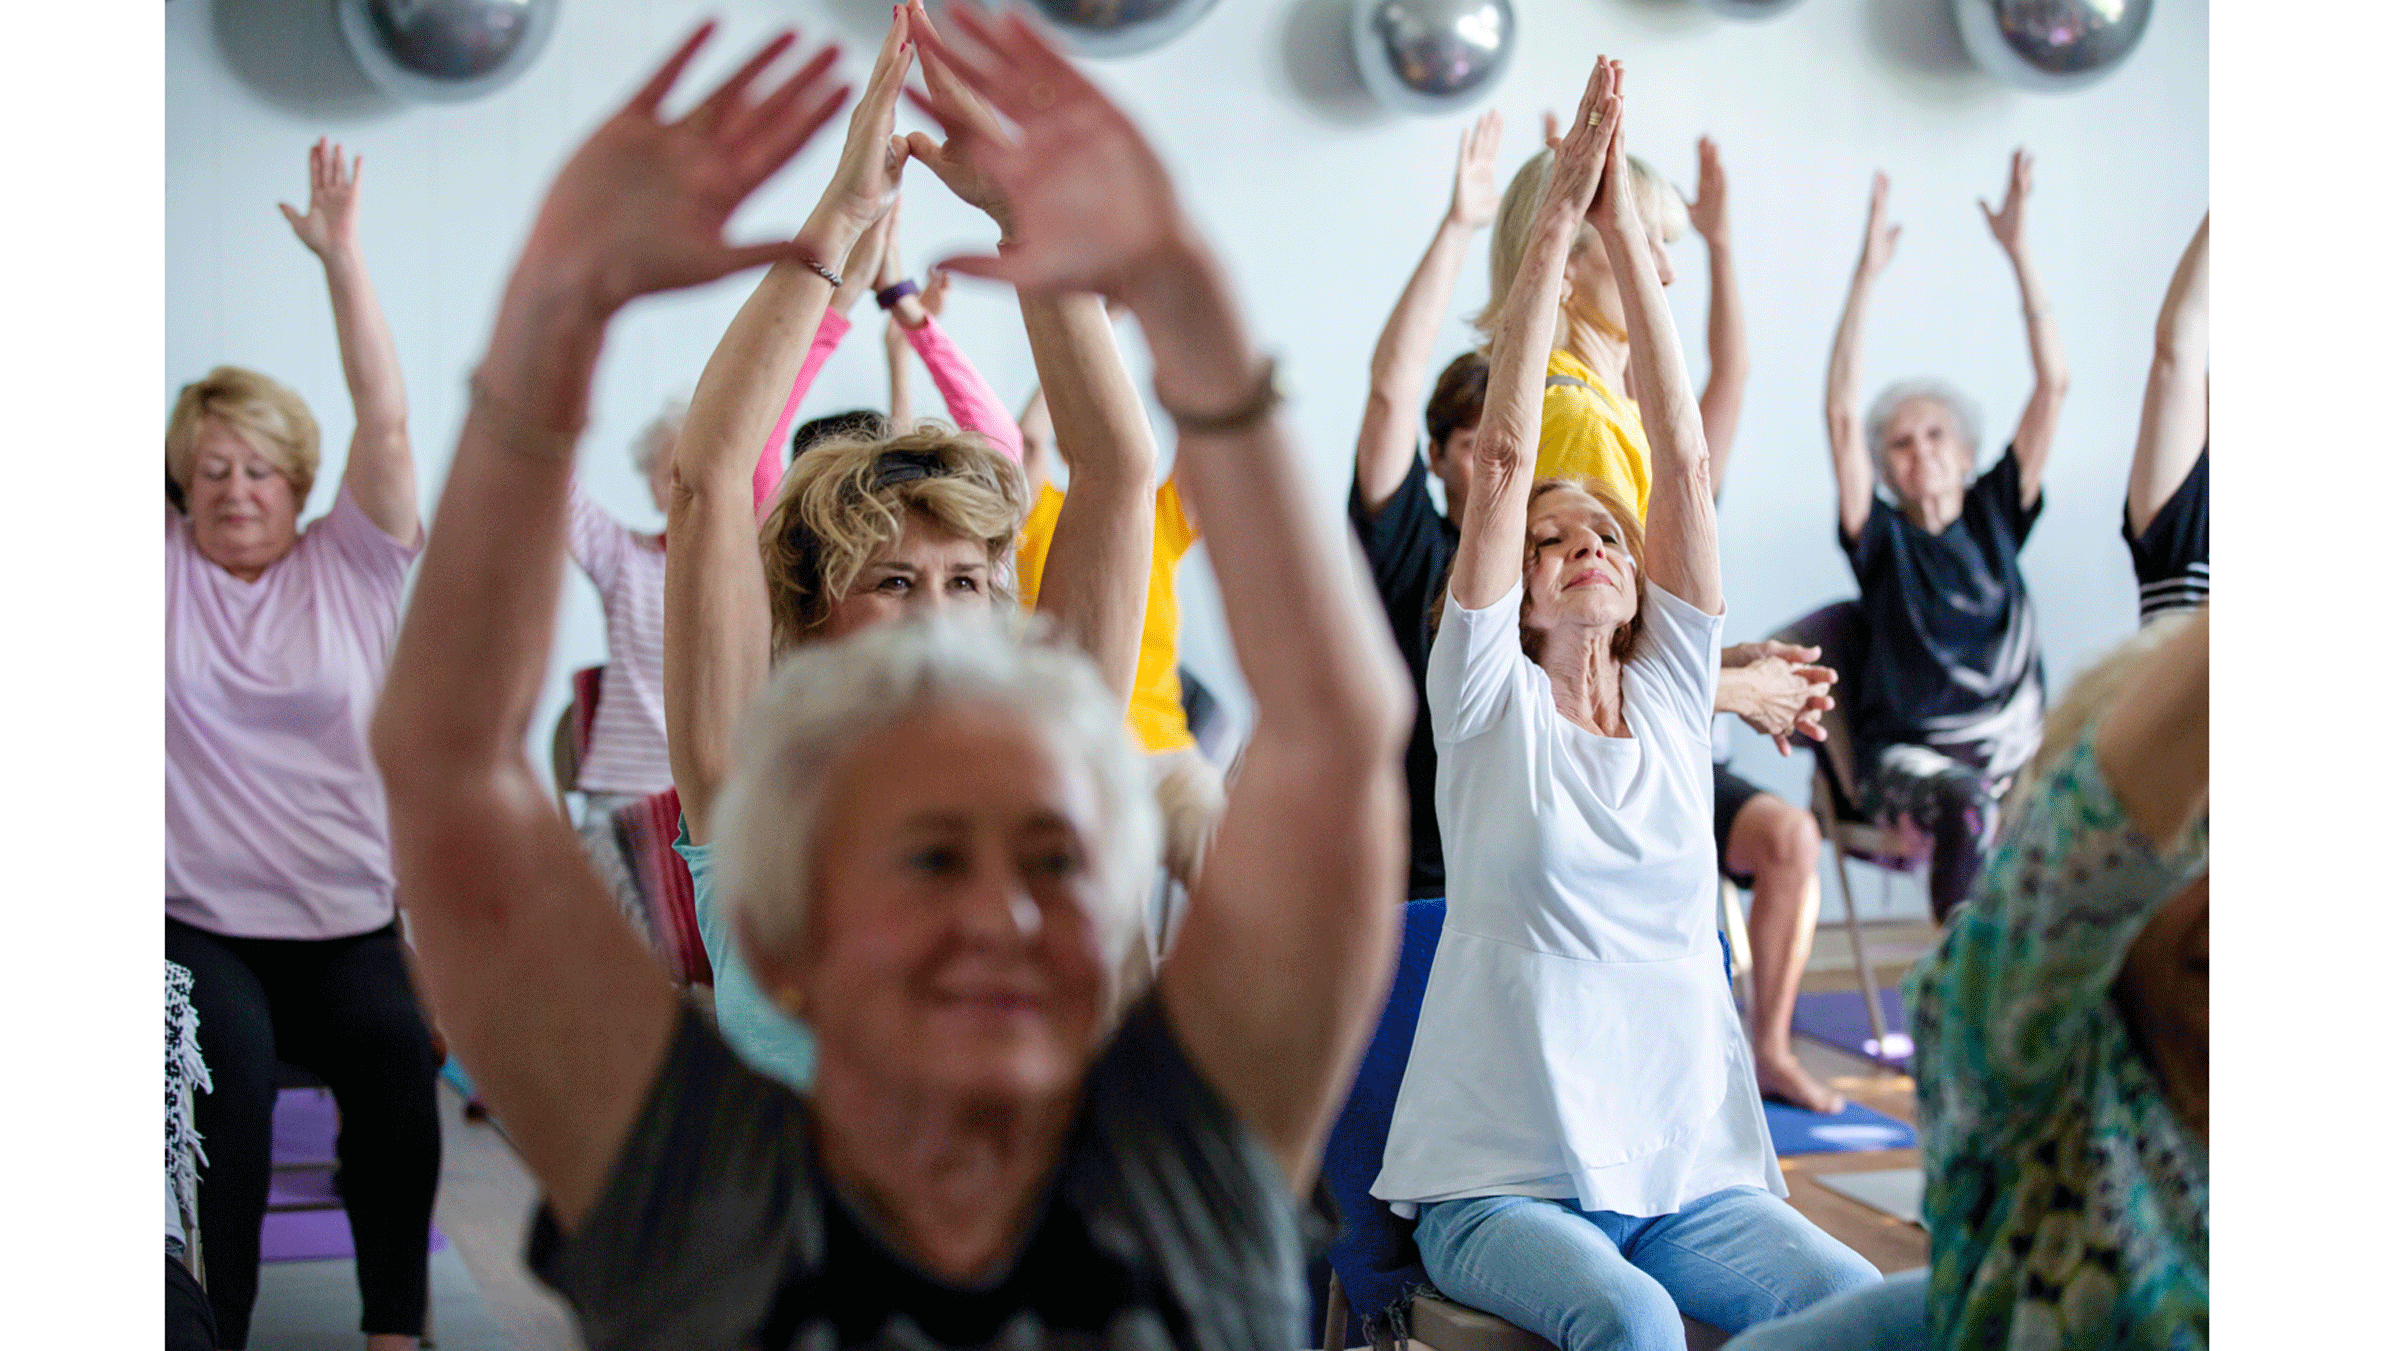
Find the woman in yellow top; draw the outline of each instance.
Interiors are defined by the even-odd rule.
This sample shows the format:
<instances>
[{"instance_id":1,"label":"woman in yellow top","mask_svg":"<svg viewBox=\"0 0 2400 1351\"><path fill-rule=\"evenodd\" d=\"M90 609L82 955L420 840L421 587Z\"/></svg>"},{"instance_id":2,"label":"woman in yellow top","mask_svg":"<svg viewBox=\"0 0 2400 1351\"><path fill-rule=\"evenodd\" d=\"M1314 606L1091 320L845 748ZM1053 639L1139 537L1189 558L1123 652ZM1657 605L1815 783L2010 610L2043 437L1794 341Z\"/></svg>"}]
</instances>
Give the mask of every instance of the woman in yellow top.
<instances>
[{"instance_id":1,"label":"woman in yellow top","mask_svg":"<svg viewBox=\"0 0 2400 1351\"><path fill-rule=\"evenodd\" d=\"M1651 482L1650 452L1628 371L1631 350L1618 283L1596 232L1587 224L1580 228L1569 255L1546 374L1536 474L1541 477L1600 478L1646 513ZM1712 248L1712 298L1709 321L1710 376L1699 400L1713 487L1721 487L1725 450L1738 415L1747 366L1729 268L1716 266L1721 251ZM1502 199L1491 242L1491 300L1474 322L1488 342L1497 329L1502 304L1527 250L1536 212L1550 177L1553 152L1544 148L1519 168ZM1689 209L1678 191L1650 163L1629 154L1633 194L1662 286L1676 277L1665 247L1691 228ZM1714 168L1715 146L1702 142L1703 178Z\"/></svg>"},{"instance_id":2,"label":"woman in yellow top","mask_svg":"<svg viewBox=\"0 0 2400 1351\"><path fill-rule=\"evenodd\" d=\"M1190 891L1225 799L1222 775L1199 748L1186 720L1178 668L1180 617L1174 582L1178 562L1200 536L1184 511L1171 473L1157 486L1147 602L1126 723L1147 756L1153 786L1166 824L1164 865L1179 890ZM1038 600L1044 567L1065 495L1050 479L1050 416L1044 393L1038 387L1020 422L1024 448L1022 465L1035 500L1019 542L1016 572L1020 602L1030 609ZM1153 960L1161 956L1180 906L1171 891L1160 892L1150 917Z\"/></svg>"}]
</instances>

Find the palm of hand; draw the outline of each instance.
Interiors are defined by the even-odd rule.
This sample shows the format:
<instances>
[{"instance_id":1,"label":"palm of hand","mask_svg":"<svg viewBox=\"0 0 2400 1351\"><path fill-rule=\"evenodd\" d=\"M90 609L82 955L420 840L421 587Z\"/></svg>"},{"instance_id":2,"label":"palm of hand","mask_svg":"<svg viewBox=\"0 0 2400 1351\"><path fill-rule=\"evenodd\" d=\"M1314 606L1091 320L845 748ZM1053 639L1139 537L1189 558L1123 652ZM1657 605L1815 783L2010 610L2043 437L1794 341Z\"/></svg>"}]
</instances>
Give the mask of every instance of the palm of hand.
<instances>
[{"instance_id":1,"label":"palm of hand","mask_svg":"<svg viewBox=\"0 0 2400 1351\"><path fill-rule=\"evenodd\" d=\"M312 190L308 213L295 221L293 227L300 240L315 253L325 254L355 238L355 206L356 194L354 186Z\"/></svg>"},{"instance_id":2,"label":"palm of hand","mask_svg":"<svg viewBox=\"0 0 2400 1351\"><path fill-rule=\"evenodd\" d=\"M1493 167L1488 161L1466 165L1455 183L1452 210L1453 217L1472 228L1480 228L1490 225L1497 217L1500 197L1494 178Z\"/></svg>"},{"instance_id":3,"label":"palm of hand","mask_svg":"<svg viewBox=\"0 0 2400 1351\"><path fill-rule=\"evenodd\" d=\"M1126 280L1167 243L1178 219L1171 182L1133 128L1096 95L1069 100L1024 124L1024 141L1013 148L977 141L974 155L1010 204L1015 218L1015 238L1004 256L1007 280L1043 290L1089 290L1121 295Z\"/></svg>"},{"instance_id":4,"label":"palm of hand","mask_svg":"<svg viewBox=\"0 0 2400 1351\"><path fill-rule=\"evenodd\" d=\"M2001 208L1995 212L1987 203L1978 203L1995 238L2006 249L2014 251L2022 240L2024 203L2031 190L2031 158L2021 150L2012 155L2010 180Z\"/></svg>"},{"instance_id":5,"label":"palm of hand","mask_svg":"<svg viewBox=\"0 0 2400 1351\"><path fill-rule=\"evenodd\" d=\"M751 178L732 155L687 124L662 125L629 111L612 119L567 163L544 206L536 234L558 242L561 251L594 261L604 292L619 299L694 284L724 274L727 249L722 237L726 221L747 194Z\"/></svg>"}]
</instances>

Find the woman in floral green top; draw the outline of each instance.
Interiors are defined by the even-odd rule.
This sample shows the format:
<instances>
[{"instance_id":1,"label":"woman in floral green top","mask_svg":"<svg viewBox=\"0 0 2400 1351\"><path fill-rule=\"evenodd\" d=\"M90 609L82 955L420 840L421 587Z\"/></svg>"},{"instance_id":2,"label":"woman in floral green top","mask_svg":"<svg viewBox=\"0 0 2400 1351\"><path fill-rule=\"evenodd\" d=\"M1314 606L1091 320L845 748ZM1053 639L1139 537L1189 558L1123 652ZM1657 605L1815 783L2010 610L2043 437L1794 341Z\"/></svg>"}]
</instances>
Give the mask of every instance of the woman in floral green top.
<instances>
[{"instance_id":1,"label":"woman in floral green top","mask_svg":"<svg viewBox=\"0 0 2400 1351\"><path fill-rule=\"evenodd\" d=\"M1909 979L1932 1265L1745 1333L1727 1351L1785 1351L1790 1348L2193 1348L2208 1346L2208 615L2161 634L2155 624L2080 680L2051 718L2045 744L1971 903L1962 907Z\"/></svg>"}]
</instances>

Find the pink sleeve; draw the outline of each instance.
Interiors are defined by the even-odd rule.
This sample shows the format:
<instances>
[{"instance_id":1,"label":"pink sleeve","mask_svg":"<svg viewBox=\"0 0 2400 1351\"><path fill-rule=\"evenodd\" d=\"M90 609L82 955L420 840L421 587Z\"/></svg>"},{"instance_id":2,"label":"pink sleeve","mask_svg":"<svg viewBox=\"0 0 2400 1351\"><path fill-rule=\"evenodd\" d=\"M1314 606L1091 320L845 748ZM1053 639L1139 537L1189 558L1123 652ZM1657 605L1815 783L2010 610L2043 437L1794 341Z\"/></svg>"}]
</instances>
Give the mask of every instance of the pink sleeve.
<instances>
[{"instance_id":1,"label":"pink sleeve","mask_svg":"<svg viewBox=\"0 0 2400 1351\"><path fill-rule=\"evenodd\" d=\"M626 551L633 547L631 531L607 514L576 479L571 482L569 501L569 553L604 596L613 591L619 581Z\"/></svg>"},{"instance_id":2,"label":"pink sleeve","mask_svg":"<svg viewBox=\"0 0 2400 1351\"><path fill-rule=\"evenodd\" d=\"M954 422L963 429L978 432L1011 461L1022 464L1023 448L1020 428L990 386L942 330L937 321L929 316L922 328L902 330L931 375Z\"/></svg>"},{"instance_id":3,"label":"pink sleeve","mask_svg":"<svg viewBox=\"0 0 2400 1351\"><path fill-rule=\"evenodd\" d=\"M805 395L830 354L850 329L849 320L830 308L825 313L797 376L789 397L762 450L753 475L754 508L763 510L781 482L784 461L783 452Z\"/></svg>"}]
</instances>

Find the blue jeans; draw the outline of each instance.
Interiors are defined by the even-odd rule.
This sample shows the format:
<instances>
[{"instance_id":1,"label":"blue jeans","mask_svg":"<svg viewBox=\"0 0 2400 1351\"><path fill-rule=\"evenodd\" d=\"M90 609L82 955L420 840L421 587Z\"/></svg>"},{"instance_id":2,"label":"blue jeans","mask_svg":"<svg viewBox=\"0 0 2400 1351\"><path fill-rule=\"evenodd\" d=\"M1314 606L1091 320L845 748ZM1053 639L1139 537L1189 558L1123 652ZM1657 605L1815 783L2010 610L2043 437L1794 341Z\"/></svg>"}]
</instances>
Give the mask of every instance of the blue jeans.
<instances>
[{"instance_id":1,"label":"blue jeans","mask_svg":"<svg viewBox=\"0 0 2400 1351\"><path fill-rule=\"evenodd\" d=\"M1922 1268L1895 1275L1881 1284L1847 1292L1798 1314L1754 1327L1727 1344L1723 1351L1910 1351L1926 1351L1931 1342L1926 1306L1927 1270Z\"/></svg>"},{"instance_id":2,"label":"blue jeans","mask_svg":"<svg viewBox=\"0 0 2400 1351\"><path fill-rule=\"evenodd\" d=\"M1834 1295L1882 1282L1877 1268L1814 1226L1786 1203L1756 1187L1734 1187L1695 1200L1673 1215L1649 1217L1579 1211L1563 1201L1513 1196L1478 1197L1423 1208L1415 1237L1430 1279L1445 1295L1542 1336L1564 1351L1682 1351L1686 1337L1679 1312L1732 1333L1801 1310Z\"/></svg>"}]
</instances>

